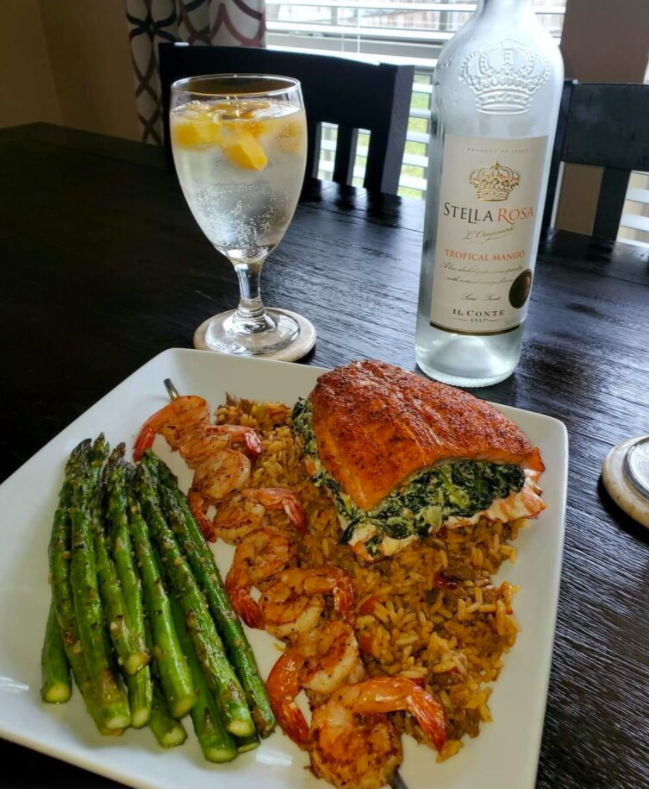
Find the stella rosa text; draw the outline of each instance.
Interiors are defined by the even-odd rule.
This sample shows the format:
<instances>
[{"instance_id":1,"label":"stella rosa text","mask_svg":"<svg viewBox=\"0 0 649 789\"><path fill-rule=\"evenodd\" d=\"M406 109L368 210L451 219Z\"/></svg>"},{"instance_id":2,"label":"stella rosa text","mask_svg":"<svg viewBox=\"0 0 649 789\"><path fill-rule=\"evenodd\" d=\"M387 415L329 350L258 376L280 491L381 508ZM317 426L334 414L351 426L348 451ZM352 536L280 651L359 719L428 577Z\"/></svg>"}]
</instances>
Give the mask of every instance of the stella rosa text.
<instances>
[{"instance_id":1,"label":"stella rosa text","mask_svg":"<svg viewBox=\"0 0 649 789\"><path fill-rule=\"evenodd\" d=\"M453 205L447 202L443 205L443 216L465 221L469 224L475 224L487 222L506 222L512 225L521 220L529 219L535 217L534 207L530 206L522 208L499 208L496 210L488 209L484 210L463 206Z\"/></svg>"}]
</instances>

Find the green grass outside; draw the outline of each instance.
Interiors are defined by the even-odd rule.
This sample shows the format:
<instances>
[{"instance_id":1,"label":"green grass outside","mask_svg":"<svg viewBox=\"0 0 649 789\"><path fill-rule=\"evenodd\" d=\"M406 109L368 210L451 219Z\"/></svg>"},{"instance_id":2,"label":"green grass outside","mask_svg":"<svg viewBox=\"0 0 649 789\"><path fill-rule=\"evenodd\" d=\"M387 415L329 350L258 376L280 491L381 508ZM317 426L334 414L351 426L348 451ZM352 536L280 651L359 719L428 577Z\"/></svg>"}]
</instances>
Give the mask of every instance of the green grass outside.
<instances>
[{"instance_id":1,"label":"green grass outside","mask_svg":"<svg viewBox=\"0 0 649 789\"><path fill-rule=\"evenodd\" d=\"M411 102L411 109L430 110L430 94L413 92ZM409 118L408 131L429 135L429 120L424 118ZM413 155L426 156L427 145L421 142L407 141L405 145L405 152ZM404 164L402 168L403 175L419 178L425 178L426 174L424 168L416 165ZM420 190L402 186L397 193L402 196L422 199L423 195ZM369 145L369 134L361 132L358 138L358 146L366 149ZM324 129L325 140L337 141L337 129ZM430 78L425 75L415 75L415 82L422 84L430 84ZM326 161L333 161L333 152L326 151L321 154ZM357 157L357 166L365 167L365 157ZM354 178L352 182L354 186L362 186L362 179ZM325 173L321 171L321 177L326 177Z\"/></svg>"}]
</instances>

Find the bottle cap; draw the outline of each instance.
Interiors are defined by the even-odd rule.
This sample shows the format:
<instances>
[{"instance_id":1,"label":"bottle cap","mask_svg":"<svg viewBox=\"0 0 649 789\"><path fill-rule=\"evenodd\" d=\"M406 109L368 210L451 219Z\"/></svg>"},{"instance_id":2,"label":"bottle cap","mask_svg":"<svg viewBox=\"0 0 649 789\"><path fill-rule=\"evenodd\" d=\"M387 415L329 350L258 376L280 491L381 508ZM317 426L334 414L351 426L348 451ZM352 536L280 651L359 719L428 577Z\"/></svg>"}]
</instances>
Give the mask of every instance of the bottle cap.
<instances>
[{"instance_id":1,"label":"bottle cap","mask_svg":"<svg viewBox=\"0 0 649 789\"><path fill-rule=\"evenodd\" d=\"M619 507L632 518L643 526L649 528L649 436L644 436L623 441L612 449L608 454L603 464L602 477L603 482L608 492Z\"/></svg>"}]
</instances>

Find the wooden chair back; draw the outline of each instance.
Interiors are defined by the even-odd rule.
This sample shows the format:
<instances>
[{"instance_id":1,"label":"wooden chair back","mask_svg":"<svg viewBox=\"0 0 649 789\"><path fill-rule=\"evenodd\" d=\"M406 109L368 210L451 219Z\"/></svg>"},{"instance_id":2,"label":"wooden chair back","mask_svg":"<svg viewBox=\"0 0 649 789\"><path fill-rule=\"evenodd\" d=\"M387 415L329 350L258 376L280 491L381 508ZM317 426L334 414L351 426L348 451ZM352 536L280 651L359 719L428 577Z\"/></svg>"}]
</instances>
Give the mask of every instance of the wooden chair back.
<instances>
[{"instance_id":1,"label":"wooden chair back","mask_svg":"<svg viewBox=\"0 0 649 789\"><path fill-rule=\"evenodd\" d=\"M205 74L228 73L267 73L293 77L301 81L307 117L308 139L307 177L317 177L320 157L322 123L338 124L337 144L332 180L344 184L351 184L359 129L370 131L370 139L364 181L364 188L393 194L397 192L405 145L414 72L414 67L365 63L337 57L281 52L256 48L234 47L192 46L162 43L159 48L165 134L165 144L169 146L168 116L171 84L178 79Z\"/></svg>"},{"instance_id":2,"label":"wooden chair back","mask_svg":"<svg viewBox=\"0 0 649 789\"><path fill-rule=\"evenodd\" d=\"M554 151L544 215L544 225L548 226L555 201L559 167L559 162L596 166L604 168L592 236L613 240L617 237L631 171L649 171L649 85L631 84L591 84L566 82Z\"/></svg>"}]
</instances>

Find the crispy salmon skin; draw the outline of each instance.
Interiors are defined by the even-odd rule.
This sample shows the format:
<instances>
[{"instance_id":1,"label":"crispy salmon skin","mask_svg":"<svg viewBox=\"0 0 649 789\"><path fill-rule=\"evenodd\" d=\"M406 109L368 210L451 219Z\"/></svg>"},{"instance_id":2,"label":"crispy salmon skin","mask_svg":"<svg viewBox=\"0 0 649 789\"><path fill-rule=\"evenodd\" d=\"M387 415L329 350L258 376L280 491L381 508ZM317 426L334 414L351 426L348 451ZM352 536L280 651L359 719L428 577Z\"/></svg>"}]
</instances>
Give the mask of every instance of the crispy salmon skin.
<instances>
[{"instance_id":1,"label":"crispy salmon skin","mask_svg":"<svg viewBox=\"0 0 649 789\"><path fill-rule=\"evenodd\" d=\"M313 425L320 461L361 509L371 509L412 473L444 459L465 459L516 464L541 472L543 468L539 450L532 446L522 431L493 406L461 390L425 378L384 362L368 360L337 368L321 376L309 397L313 406Z\"/></svg>"}]
</instances>

